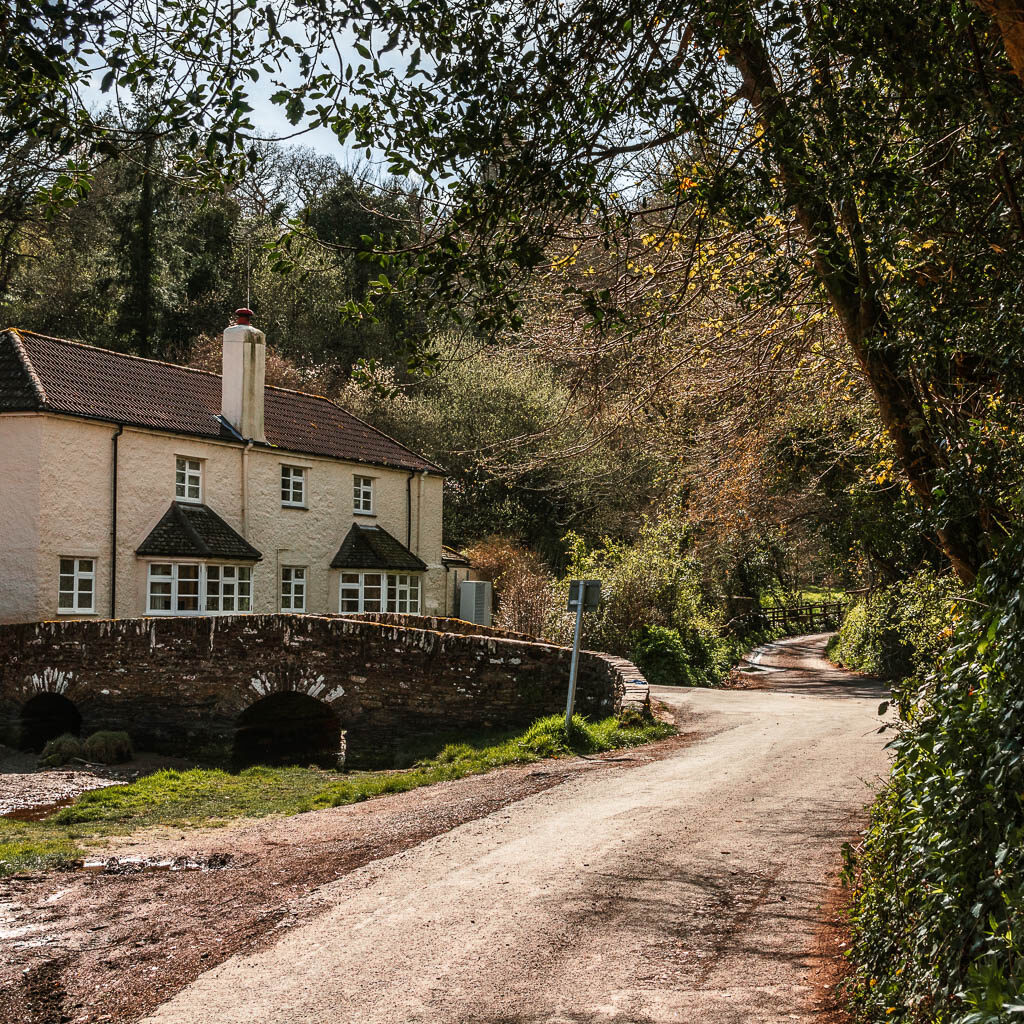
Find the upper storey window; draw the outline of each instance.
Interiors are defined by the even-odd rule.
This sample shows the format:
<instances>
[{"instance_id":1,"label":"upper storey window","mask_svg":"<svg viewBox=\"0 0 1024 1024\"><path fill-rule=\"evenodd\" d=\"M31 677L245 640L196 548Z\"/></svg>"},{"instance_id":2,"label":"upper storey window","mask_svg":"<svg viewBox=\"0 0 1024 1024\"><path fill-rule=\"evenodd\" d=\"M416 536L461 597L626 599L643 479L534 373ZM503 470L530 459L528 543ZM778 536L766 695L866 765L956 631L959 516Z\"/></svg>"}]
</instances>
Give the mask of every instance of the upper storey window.
<instances>
[{"instance_id":1,"label":"upper storey window","mask_svg":"<svg viewBox=\"0 0 1024 1024\"><path fill-rule=\"evenodd\" d=\"M306 469L301 467L282 465L281 470L281 497L282 505L294 507L306 507Z\"/></svg>"},{"instance_id":2,"label":"upper storey window","mask_svg":"<svg viewBox=\"0 0 1024 1024\"><path fill-rule=\"evenodd\" d=\"M177 500L195 502L200 502L202 498L202 464L200 460L181 457L176 457L176 474L175 495Z\"/></svg>"},{"instance_id":3,"label":"upper storey window","mask_svg":"<svg viewBox=\"0 0 1024 1024\"><path fill-rule=\"evenodd\" d=\"M373 491L373 478L365 476L355 475L354 480L354 512L365 514L372 514L374 510Z\"/></svg>"}]
</instances>

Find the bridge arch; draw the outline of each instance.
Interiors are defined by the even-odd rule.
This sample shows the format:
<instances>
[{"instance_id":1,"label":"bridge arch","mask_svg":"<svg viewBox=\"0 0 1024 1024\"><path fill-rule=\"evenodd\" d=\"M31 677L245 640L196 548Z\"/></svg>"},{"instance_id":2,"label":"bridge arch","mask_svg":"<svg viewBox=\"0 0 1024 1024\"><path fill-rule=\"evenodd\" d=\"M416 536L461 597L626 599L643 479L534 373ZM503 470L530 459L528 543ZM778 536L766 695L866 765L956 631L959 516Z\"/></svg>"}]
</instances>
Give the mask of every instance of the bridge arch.
<instances>
[{"instance_id":1,"label":"bridge arch","mask_svg":"<svg viewBox=\"0 0 1024 1024\"><path fill-rule=\"evenodd\" d=\"M20 717L20 745L22 749L39 752L49 740L66 733L77 736L81 733L82 717L74 703L62 694L47 692L41 692L30 698L22 707Z\"/></svg>"},{"instance_id":2,"label":"bridge arch","mask_svg":"<svg viewBox=\"0 0 1024 1024\"><path fill-rule=\"evenodd\" d=\"M340 719L334 709L324 701L298 691L280 691L264 696L242 711L237 719L233 747L233 762L239 767L255 764L313 764L333 768L338 767L343 755L342 734Z\"/></svg>"}]
</instances>

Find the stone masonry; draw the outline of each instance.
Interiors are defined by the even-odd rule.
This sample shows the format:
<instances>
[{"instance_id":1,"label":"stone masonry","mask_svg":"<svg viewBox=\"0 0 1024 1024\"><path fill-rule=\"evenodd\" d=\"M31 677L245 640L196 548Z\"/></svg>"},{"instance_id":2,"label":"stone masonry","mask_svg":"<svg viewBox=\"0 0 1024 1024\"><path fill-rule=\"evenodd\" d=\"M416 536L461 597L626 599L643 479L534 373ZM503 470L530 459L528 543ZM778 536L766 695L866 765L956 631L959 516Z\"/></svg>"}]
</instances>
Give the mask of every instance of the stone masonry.
<instances>
[{"instance_id":1,"label":"stone masonry","mask_svg":"<svg viewBox=\"0 0 1024 1024\"><path fill-rule=\"evenodd\" d=\"M461 728L518 726L563 709L571 654L567 649L449 619L385 616L346 617L278 614L233 616L61 621L0 626L0 741L17 744L22 708L37 693L58 693L72 702L81 715L83 736L99 728L128 730L138 748L173 753L212 754L230 749L239 714L263 697L281 691L303 692L331 706L345 731L348 763L371 763L384 759L398 739ZM646 683L631 663L594 652L581 653L576 708L592 718L612 714L624 705L647 704Z\"/></svg>"}]
</instances>

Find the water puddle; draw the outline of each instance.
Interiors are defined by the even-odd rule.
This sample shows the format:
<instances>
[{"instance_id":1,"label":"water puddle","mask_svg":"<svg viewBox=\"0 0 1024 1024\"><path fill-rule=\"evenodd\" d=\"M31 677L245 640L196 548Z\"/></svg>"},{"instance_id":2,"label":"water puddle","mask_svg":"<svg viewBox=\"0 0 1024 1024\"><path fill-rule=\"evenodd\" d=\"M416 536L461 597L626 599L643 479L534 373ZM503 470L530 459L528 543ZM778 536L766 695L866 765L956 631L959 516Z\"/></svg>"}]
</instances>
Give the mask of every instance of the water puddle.
<instances>
[{"instance_id":1,"label":"water puddle","mask_svg":"<svg viewBox=\"0 0 1024 1024\"><path fill-rule=\"evenodd\" d=\"M46 819L62 808L70 805L76 800L78 796L69 796L54 802L15 809L0 816L6 820L22 822L36 822Z\"/></svg>"}]
</instances>

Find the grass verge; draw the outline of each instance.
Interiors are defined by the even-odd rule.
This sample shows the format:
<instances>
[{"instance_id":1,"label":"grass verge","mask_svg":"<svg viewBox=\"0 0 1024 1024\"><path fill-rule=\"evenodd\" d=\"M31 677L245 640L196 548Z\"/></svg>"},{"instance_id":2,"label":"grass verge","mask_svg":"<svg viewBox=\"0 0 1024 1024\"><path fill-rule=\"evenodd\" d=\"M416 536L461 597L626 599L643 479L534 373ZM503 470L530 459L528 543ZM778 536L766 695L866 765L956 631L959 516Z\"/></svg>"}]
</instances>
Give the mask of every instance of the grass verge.
<instances>
[{"instance_id":1,"label":"grass verge","mask_svg":"<svg viewBox=\"0 0 1024 1024\"><path fill-rule=\"evenodd\" d=\"M235 773L212 769L162 770L128 785L90 791L49 818L34 823L0 819L0 877L20 871L67 867L83 856L79 841L105 835L125 834L154 825L195 827L218 824L234 818L292 814L350 803L488 771L501 766L575 754L599 752L645 744L671 735L675 729L661 722L626 727L613 717L592 723L577 715L568 734L562 716L551 716L536 722L523 733L479 734L445 745L407 770L343 774L314 768L257 766Z\"/></svg>"}]
</instances>

